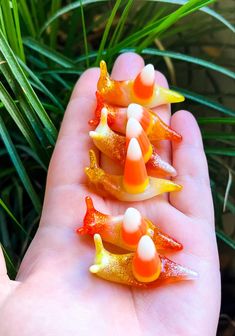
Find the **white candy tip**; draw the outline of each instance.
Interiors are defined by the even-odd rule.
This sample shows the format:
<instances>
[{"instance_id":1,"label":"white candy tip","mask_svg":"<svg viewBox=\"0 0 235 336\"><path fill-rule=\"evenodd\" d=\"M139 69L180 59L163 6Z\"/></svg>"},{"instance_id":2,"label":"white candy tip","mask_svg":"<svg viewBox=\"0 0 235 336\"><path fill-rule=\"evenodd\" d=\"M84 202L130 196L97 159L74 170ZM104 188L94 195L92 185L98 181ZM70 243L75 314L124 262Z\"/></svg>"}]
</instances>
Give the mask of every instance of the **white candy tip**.
<instances>
[{"instance_id":1,"label":"white candy tip","mask_svg":"<svg viewBox=\"0 0 235 336\"><path fill-rule=\"evenodd\" d=\"M142 128L138 120L134 118L130 118L127 123L126 130L126 137L130 138L134 138L139 136L141 134L142 130Z\"/></svg>"},{"instance_id":2,"label":"white candy tip","mask_svg":"<svg viewBox=\"0 0 235 336\"><path fill-rule=\"evenodd\" d=\"M176 177L177 176L177 172L175 168L172 167L172 171L171 175L172 177Z\"/></svg>"},{"instance_id":3,"label":"white candy tip","mask_svg":"<svg viewBox=\"0 0 235 336\"><path fill-rule=\"evenodd\" d=\"M90 265L89 271L92 273L97 273L98 272L100 268L99 265L92 265L91 267Z\"/></svg>"},{"instance_id":4,"label":"white candy tip","mask_svg":"<svg viewBox=\"0 0 235 336\"><path fill-rule=\"evenodd\" d=\"M141 79L143 83L144 84L148 86L153 85L153 84L155 80L155 73L154 66L151 64L146 65L142 70L141 73Z\"/></svg>"},{"instance_id":5,"label":"white candy tip","mask_svg":"<svg viewBox=\"0 0 235 336\"><path fill-rule=\"evenodd\" d=\"M108 111L106 107L103 107L101 111L101 114L107 115Z\"/></svg>"},{"instance_id":6,"label":"white candy tip","mask_svg":"<svg viewBox=\"0 0 235 336\"><path fill-rule=\"evenodd\" d=\"M101 236L97 233L95 234L94 235L94 240L96 241L100 241L101 240Z\"/></svg>"},{"instance_id":7,"label":"white candy tip","mask_svg":"<svg viewBox=\"0 0 235 336\"><path fill-rule=\"evenodd\" d=\"M130 207L125 212L123 219L123 227L125 231L129 233L133 233L137 231L141 223L141 215L139 211L137 209Z\"/></svg>"},{"instance_id":8,"label":"white candy tip","mask_svg":"<svg viewBox=\"0 0 235 336\"><path fill-rule=\"evenodd\" d=\"M133 103L129 104L129 105L127 109L127 115L128 119L130 118L134 118L140 121L142 117L143 109L141 105Z\"/></svg>"},{"instance_id":9,"label":"white candy tip","mask_svg":"<svg viewBox=\"0 0 235 336\"><path fill-rule=\"evenodd\" d=\"M101 119L100 123L102 124L106 124L107 123L107 119L108 111L106 107L103 107L101 111Z\"/></svg>"},{"instance_id":10,"label":"white candy tip","mask_svg":"<svg viewBox=\"0 0 235 336\"><path fill-rule=\"evenodd\" d=\"M131 139L128 146L127 153L127 158L134 161L138 161L142 156L142 152L139 144L137 139L135 138L131 138Z\"/></svg>"},{"instance_id":11,"label":"white candy tip","mask_svg":"<svg viewBox=\"0 0 235 336\"><path fill-rule=\"evenodd\" d=\"M140 259L144 261L148 261L153 259L154 258L156 253L156 249L154 244L152 240L148 235L143 235L145 236L142 236L138 244L137 251L137 253Z\"/></svg>"},{"instance_id":12,"label":"white candy tip","mask_svg":"<svg viewBox=\"0 0 235 336\"><path fill-rule=\"evenodd\" d=\"M98 134L98 133L94 131L90 131L89 134L90 137L92 138L96 138Z\"/></svg>"}]
</instances>

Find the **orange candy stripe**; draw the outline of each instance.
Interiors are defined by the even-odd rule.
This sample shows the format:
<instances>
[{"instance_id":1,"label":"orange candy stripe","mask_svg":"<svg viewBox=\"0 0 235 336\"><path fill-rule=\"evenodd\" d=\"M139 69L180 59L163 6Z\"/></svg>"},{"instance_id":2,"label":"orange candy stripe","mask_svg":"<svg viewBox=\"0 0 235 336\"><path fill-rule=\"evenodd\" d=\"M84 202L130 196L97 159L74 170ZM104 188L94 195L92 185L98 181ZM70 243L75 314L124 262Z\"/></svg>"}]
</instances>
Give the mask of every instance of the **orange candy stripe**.
<instances>
[{"instance_id":1,"label":"orange candy stripe","mask_svg":"<svg viewBox=\"0 0 235 336\"><path fill-rule=\"evenodd\" d=\"M142 107L143 110L141 119L139 121L144 131L148 134L151 128L152 128L153 122L153 116L148 111L148 110Z\"/></svg>"},{"instance_id":2,"label":"orange candy stripe","mask_svg":"<svg viewBox=\"0 0 235 336\"><path fill-rule=\"evenodd\" d=\"M141 78L141 74L139 74L136 78L133 84L133 90L136 95L137 96L142 99L149 99L153 95L154 85L155 84L149 85L145 85L142 80Z\"/></svg>"},{"instance_id":3,"label":"orange candy stripe","mask_svg":"<svg viewBox=\"0 0 235 336\"><path fill-rule=\"evenodd\" d=\"M142 277L146 278L150 278L151 277L157 272L158 272L160 259L156 253L155 258L151 259L153 260L145 261L140 259L137 254L136 254L133 259L133 267L135 271L135 273Z\"/></svg>"},{"instance_id":4,"label":"orange candy stripe","mask_svg":"<svg viewBox=\"0 0 235 336\"><path fill-rule=\"evenodd\" d=\"M126 230L125 229L124 225L122 225L122 230L121 232L123 241L128 245L134 246L137 245L141 237L146 234L147 230L147 226L148 227L146 223L142 218L141 221L138 226L136 231L134 232L129 232Z\"/></svg>"},{"instance_id":5,"label":"orange candy stripe","mask_svg":"<svg viewBox=\"0 0 235 336\"><path fill-rule=\"evenodd\" d=\"M126 132L126 146L127 148L132 137L136 138L140 146L144 160L144 162L147 162L150 158L152 154L153 151L152 146L147 136L147 135L142 128L138 120L134 118L130 118L127 123Z\"/></svg>"},{"instance_id":6,"label":"orange candy stripe","mask_svg":"<svg viewBox=\"0 0 235 336\"><path fill-rule=\"evenodd\" d=\"M131 185L141 185L141 184L145 183L146 179L148 179L146 169L141 169L141 165L145 167L143 158L141 157L139 161L130 161L126 162L124 171L125 181L127 183Z\"/></svg>"},{"instance_id":7,"label":"orange candy stripe","mask_svg":"<svg viewBox=\"0 0 235 336\"><path fill-rule=\"evenodd\" d=\"M132 267L134 276L138 281L145 282L150 282L155 280L159 277L161 270L161 261L153 241L148 235L143 235L138 244L137 249L134 255Z\"/></svg>"},{"instance_id":8,"label":"orange candy stripe","mask_svg":"<svg viewBox=\"0 0 235 336\"><path fill-rule=\"evenodd\" d=\"M139 143L136 138L132 138L129 143L127 151L126 161L125 162L123 182L124 186L127 192L132 193L142 193L147 187L149 183L149 179L147 173L146 167L144 161Z\"/></svg>"}]
</instances>

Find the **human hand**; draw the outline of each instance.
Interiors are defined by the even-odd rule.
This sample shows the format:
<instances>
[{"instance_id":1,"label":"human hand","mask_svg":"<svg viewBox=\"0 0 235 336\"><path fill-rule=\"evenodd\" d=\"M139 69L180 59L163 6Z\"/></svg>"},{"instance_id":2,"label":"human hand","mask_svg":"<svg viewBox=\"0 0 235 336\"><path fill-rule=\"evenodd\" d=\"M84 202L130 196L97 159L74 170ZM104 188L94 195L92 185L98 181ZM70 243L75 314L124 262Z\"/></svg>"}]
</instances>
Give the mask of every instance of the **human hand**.
<instances>
[{"instance_id":1,"label":"human hand","mask_svg":"<svg viewBox=\"0 0 235 336\"><path fill-rule=\"evenodd\" d=\"M162 335L187 336L196 335L215 336L220 305L220 278L218 257L214 226L213 207L206 160L199 128L194 118L189 112L179 111L170 118L169 106L162 106L155 109L163 120L183 136L183 142L171 145L164 140L158 153L177 169L178 174L174 181L184 186L182 191L165 196L158 196L148 201L131 204L103 198L93 193L87 188L84 167L89 165L88 150L93 146L88 134L89 129L88 121L93 115L96 102L95 97L96 84L99 76L99 69L88 69L81 77L77 83L66 111L49 169L43 210L39 228L21 265L16 281L10 281L7 276L3 256L0 255L0 335L8 336L101 335ZM198 272L199 276L195 281L182 282L147 290L130 288L102 280L89 273L88 268L92 265L95 252L92 238L75 235L75 229L81 225L85 212L85 198L91 194L96 208L102 212L114 215L123 214L127 206L135 206L143 214L159 226L162 230L182 243L184 247L183 251L170 256L171 259ZM135 54L127 53L118 57L113 68L112 77L119 80L133 78L144 66L143 58ZM119 168L102 155L100 161L103 168L113 173L119 172ZM168 86L165 77L156 71L156 81L163 86Z\"/></svg>"}]
</instances>

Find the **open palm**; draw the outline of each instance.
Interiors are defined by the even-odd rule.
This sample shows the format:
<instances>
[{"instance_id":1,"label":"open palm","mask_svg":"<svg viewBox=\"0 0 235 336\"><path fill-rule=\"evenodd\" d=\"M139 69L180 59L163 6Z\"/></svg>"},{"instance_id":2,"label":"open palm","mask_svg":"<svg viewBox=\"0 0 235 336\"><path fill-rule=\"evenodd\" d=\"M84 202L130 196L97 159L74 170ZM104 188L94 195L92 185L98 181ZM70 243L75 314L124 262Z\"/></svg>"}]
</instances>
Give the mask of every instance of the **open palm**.
<instances>
[{"instance_id":1,"label":"open palm","mask_svg":"<svg viewBox=\"0 0 235 336\"><path fill-rule=\"evenodd\" d=\"M172 335L189 336L194 335L215 336L220 303L220 286L219 267L214 227L213 208L209 183L208 170L199 129L195 120L189 112L179 111L170 119L169 106L164 106L156 109L163 120L183 136L183 141L170 147L169 142L162 142L159 151L161 156L173 164L179 173L175 181L183 186L183 190L166 196L158 196L148 201L133 204L129 204L102 198L87 189L84 167L89 165L88 150L93 147L88 135L89 128L88 121L93 115L95 106L95 92L99 69L88 69L81 77L76 86L67 109L49 169L45 199L40 225L36 235L23 261L16 281L10 281L6 275L4 260L0 257L0 335L9 336L107 335ZM199 276L197 280L173 284L149 290L135 289L104 281L89 273L88 268L93 262L95 252L93 240L89 237L78 237L74 230L81 225L85 210L85 200L86 195L91 195L97 210L114 215L123 214L126 208L133 205L163 230L183 244L184 251L170 255L171 259L198 272ZM132 52L121 55L116 61L112 73L113 78L120 80L132 78L145 66L142 58ZM118 174L120 168L116 166L106 158L100 157L101 166L107 171ZM167 86L166 78L156 71L156 81L163 86Z\"/></svg>"}]
</instances>

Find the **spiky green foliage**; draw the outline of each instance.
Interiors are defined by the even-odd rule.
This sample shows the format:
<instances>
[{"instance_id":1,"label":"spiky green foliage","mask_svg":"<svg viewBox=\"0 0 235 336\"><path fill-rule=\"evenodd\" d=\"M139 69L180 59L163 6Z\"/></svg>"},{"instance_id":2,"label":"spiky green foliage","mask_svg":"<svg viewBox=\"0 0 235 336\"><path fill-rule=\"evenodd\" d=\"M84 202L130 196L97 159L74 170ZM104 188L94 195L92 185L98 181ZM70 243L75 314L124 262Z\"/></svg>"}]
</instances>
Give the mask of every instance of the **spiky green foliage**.
<instances>
[{"instance_id":1,"label":"spiky green foliage","mask_svg":"<svg viewBox=\"0 0 235 336\"><path fill-rule=\"evenodd\" d=\"M218 237L231 247L235 249L235 241L227 232L223 218L223 211L235 213L234 166L235 147L234 142L235 112L231 105L231 96L233 92L226 89L231 87L235 76L233 69L230 48L234 31L232 12L224 6L222 14L218 2L215 7L205 7L215 2L203 0L178 1L174 0L136 1L132 0L118 1L99 1L89 0L69 1L8 0L0 2L0 64L1 68L0 101L0 240L4 248L9 271L14 276L20 261L37 227L42 204L47 168L63 113L75 82L80 74L89 66L97 65L104 56L110 68L118 54L126 50L138 51L149 62L166 74L171 85L186 96L187 100L182 106L191 110L197 118L201 127L208 159L216 212L216 222L218 230Z\"/></svg>"}]
</instances>

